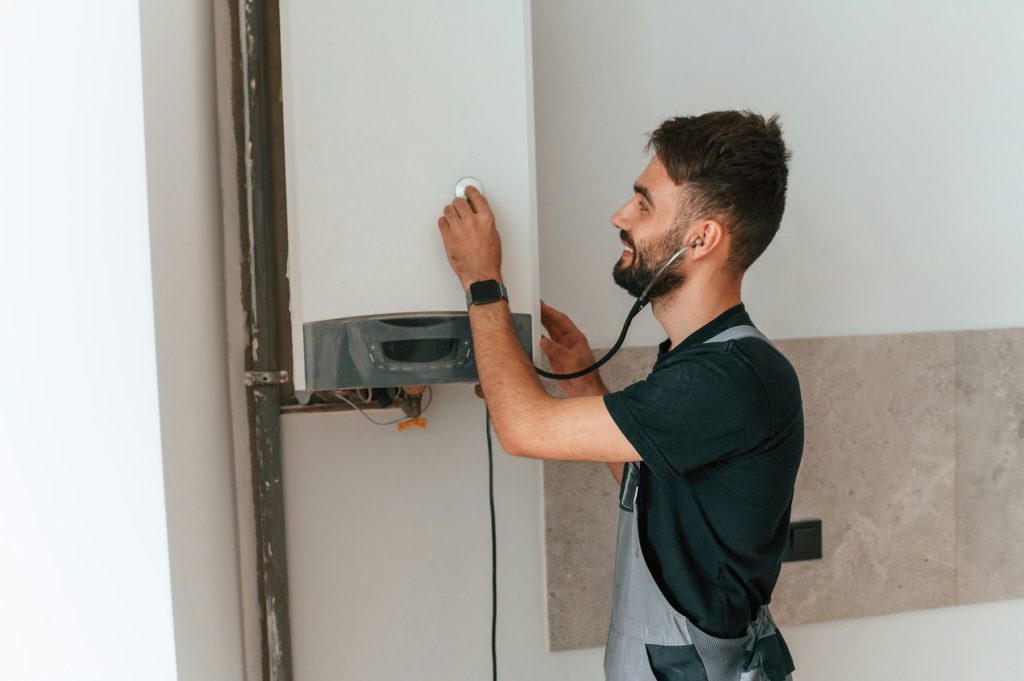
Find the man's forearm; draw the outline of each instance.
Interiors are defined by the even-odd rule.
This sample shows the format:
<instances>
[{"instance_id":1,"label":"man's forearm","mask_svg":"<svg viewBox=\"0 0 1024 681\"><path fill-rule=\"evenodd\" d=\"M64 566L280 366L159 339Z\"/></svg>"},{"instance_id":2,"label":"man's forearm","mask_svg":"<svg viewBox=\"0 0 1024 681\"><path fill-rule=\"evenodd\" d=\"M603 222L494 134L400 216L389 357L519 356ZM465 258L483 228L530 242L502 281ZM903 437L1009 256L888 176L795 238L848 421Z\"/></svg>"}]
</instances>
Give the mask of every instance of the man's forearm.
<instances>
[{"instance_id":1,"label":"man's forearm","mask_svg":"<svg viewBox=\"0 0 1024 681\"><path fill-rule=\"evenodd\" d=\"M639 460L639 454L612 419L601 398L593 396L564 400L555 399L546 393L528 356L519 345L507 300L470 305L469 313L479 378L496 433L503 448L511 454L549 460L617 462ZM476 187L469 186L465 194L444 207L438 225L448 261L466 292L474 282L501 278L501 245L493 214L488 201Z\"/></svg>"},{"instance_id":2,"label":"man's forearm","mask_svg":"<svg viewBox=\"0 0 1024 681\"><path fill-rule=\"evenodd\" d=\"M478 374L491 416L494 429L504 449L509 453L520 454L519 443L530 429L537 411L545 409L545 402L555 400L544 389L531 362L518 342L507 301L501 300L481 305L471 305L469 310ZM624 467L623 462L608 462L608 467L617 483L621 483ZM609 392L602 381L598 381L597 395Z\"/></svg>"},{"instance_id":3,"label":"man's forearm","mask_svg":"<svg viewBox=\"0 0 1024 681\"><path fill-rule=\"evenodd\" d=\"M469 314L478 374L496 433L506 451L516 449L518 434L523 428L528 428L535 410L542 409L545 401L555 399L548 395L541 384L533 366L517 339L507 301L500 300L492 303L470 306Z\"/></svg>"}]
</instances>

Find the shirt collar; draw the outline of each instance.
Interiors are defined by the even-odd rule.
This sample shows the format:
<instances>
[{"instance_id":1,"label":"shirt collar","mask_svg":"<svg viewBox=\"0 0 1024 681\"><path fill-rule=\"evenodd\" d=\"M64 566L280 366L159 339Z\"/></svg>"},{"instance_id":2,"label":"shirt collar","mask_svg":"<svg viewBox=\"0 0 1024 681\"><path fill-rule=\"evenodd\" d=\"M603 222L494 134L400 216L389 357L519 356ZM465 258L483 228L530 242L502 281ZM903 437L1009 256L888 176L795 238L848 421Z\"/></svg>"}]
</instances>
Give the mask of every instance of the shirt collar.
<instances>
[{"instance_id":1,"label":"shirt collar","mask_svg":"<svg viewBox=\"0 0 1024 681\"><path fill-rule=\"evenodd\" d=\"M725 311L689 335L677 346L669 350L671 339L667 339L659 344L659 352L656 363L660 363L706 341L721 332L733 326L752 323L743 303L741 302Z\"/></svg>"}]
</instances>

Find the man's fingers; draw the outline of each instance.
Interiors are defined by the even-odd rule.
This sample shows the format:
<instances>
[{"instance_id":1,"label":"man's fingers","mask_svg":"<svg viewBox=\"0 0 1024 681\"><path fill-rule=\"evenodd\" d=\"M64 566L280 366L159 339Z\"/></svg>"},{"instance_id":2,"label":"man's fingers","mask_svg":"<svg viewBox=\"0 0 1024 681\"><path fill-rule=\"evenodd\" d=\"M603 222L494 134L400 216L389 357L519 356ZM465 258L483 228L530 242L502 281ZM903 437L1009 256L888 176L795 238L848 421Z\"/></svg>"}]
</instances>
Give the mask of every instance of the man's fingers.
<instances>
[{"instance_id":1,"label":"man's fingers","mask_svg":"<svg viewBox=\"0 0 1024 681\"><path fill-rule=\"evenodd\" d=\"M541 301L541 318L542 324L556 335L560 335L580 332L573 322L563 313Z\"/></svg>"},{"instance_id":2,"label":"man's fingers","mask_svg":"<svg viewBox=\"0 0 1024 681\"><path fill-rule=\"evenodd\" d=\"M550 315L546 311L542 305L541 312L541 322L545 329L550 333L553 338L557 339L561 339L561 331Z\"/></svg>"},{"instance_id":3,"label":"man's fingers","mask_svg":"<svg viewBox=\"0 0 1024 681\"><path fill-rule=\"evenodd\" d=\"M574 371L584 367L585 363L575 352L560 343L542 335L540 346L541 350L548 356L553 371L558 372Z\"/></svg>"},{"instance_id":4,"label":"man's fingers","mask_svg":"<svg viewBox=\"0 0 1024 681\"><path fill-rule=\"evenodd\" d=\"M472 207L474 211L478 213L483 212L490 212L491 210L488 202L482 193L474 186L470 185L466 188L465 195L466 199Z\"/></svg>"},{"instance_id":5,"label":"man's fingers","mask_svg":"<svg viewBox=\"0 0 1024 681\"><path fill-rule=\"evenodd\" d=\"M568 358L569 354L567 349L555 341L547 337L542 335L540 343L540 349L552 359L559 360L564 360Z\"/></svg>"},{"instance_id":6,"label":"man's fingers","mask_svg":"<svg viewBox=\"0 0 1024 681\"><path fill-rule=\"evenodd\" d=\"M557 321L549 310L549 308L542 306L541 311L541 322L545 329L547 329L553 338L560 339L563 333L563 326Z\"/></svg>"},{"instance_id":7,"label":"man's fingers","mask_svg":"<svg viewBox=\"0 0 1024 681\"><path fill-rule=\"evenodd\" d=\"M464 218L470 215L474 212L467 201L463 198L456 198L452 204L460 218Z\"/></svg>"}]
</instances>

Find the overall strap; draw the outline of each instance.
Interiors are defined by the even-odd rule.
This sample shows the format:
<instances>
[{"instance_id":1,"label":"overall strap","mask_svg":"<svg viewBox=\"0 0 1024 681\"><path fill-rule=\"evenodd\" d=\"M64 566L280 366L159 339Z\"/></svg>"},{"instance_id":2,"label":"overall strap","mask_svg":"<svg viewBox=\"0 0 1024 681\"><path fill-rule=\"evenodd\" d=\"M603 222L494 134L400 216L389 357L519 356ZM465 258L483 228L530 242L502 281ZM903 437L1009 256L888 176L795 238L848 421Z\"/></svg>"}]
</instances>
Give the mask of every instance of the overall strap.
<instances>
[{"instance_id":1,"label":"overall strap","mask_svg":"<svg viewBox=\"0 0 1024 681\"><path fill-rule=\"evenodd\" d=\"M759 338L767 343L777 350L774 345L762 332L752 325L738 325L729 328L704 342L706 343L725 342L731 340L748 337L754 337Z\"/></svg>"}]
</instances>

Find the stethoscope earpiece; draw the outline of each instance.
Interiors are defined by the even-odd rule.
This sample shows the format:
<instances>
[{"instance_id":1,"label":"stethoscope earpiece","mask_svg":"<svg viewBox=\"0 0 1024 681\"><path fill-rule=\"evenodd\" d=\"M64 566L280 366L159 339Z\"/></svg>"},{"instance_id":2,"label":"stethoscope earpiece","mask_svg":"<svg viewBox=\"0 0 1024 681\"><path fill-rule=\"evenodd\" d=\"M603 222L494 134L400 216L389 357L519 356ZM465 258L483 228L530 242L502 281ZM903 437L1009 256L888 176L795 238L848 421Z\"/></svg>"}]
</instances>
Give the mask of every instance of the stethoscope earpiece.
<instances>
[{"instance_id":1,"label":"stethoscope earpiece","mask_svg":"<svg viewBox=\"0 0 1024 681\"><path fill-rule=\"evenodd\" d=\"M700 237L696 238L693 245L696 247L696 246L700 246L704 245L704 242Z\"/></svg>"}]
</instances>

